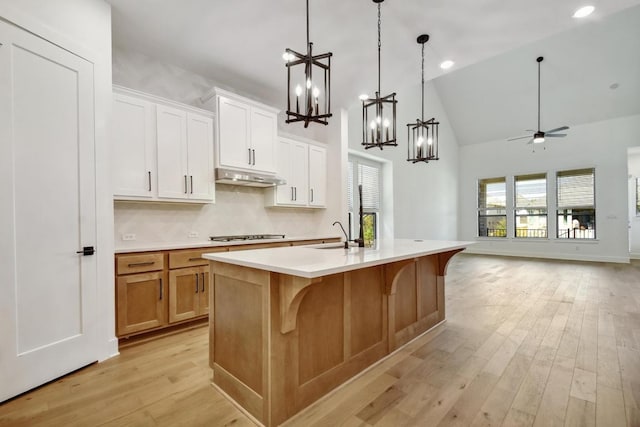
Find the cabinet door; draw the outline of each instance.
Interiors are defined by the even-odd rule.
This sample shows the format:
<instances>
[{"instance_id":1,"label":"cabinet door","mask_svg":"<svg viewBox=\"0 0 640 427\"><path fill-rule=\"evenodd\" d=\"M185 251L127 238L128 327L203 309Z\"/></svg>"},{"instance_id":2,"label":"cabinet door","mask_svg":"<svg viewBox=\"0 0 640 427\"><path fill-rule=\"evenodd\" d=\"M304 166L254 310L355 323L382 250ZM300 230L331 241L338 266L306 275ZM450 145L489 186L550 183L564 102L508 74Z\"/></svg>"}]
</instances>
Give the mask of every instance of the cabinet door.
<instances>
[{"instance_id":1,"label":"cabinet door","mask_svg":"<svg viewBox=\"0 0 640 427\"><path fill-rule=\"evenodd\" d=\"M166 286L162 272L151 272L121 276L117 278L116 296L117 300L117 333L119 337L162 326L166 323Z\"/></svg>"},{"instance_id":2,"label":"cabinet door","mask_svg":"<svg viewBox=\"0 0 640 427\"><path fill-rule=\"evenodd\" d=\"M203 266L201 267L176 269L169 272L169 322L171 323L191 319L200 316L209 314L209 266Z\"/></svg>"},{"instance_id":3,"label":"cabinet door","mask_svg":"<svg viewBox=\"0 0 640 427\"><path fill-rule=\"evenodd\" d=\"M285 185L276 186L276 204L279 205L285 204L286 205L293 203L294 196L292 172L292 151L293 141L280 138L276 144L276 173L286 181Z\"/></svg>"},{"instance_id":4,"label":"cabinet door","mask_svg":"<svg viewBox=\"0 0 640 427\"><path fill-rule=\"evenodd\" d=\"M326 148L309 145L309 206L324 207L326 204L327 169Z\"/></svg>"},{"instance_id":5,"label":"cabinet door","mask_svg":"<svg viewBox=\"0 0 640 427\"><path fill-rule=\"evenodd\" d=\"M212 119L188 112L187 117L187 125L188 153L187 157L188 165L189 187L189 199L206 201L210 202L214 200L213 141L213 126Z\"/></svg>"},{"instance_id":6,"label":"cabinet door","mask_svg":"<svg viewBox=\"0 0 640 427\"><path fill-rule=\"evenodd\" d=\"M292 146L291 158L292 162L291 167L292 185L294 189L293 194L293 204L303 206L307 205L308 201L308 177L309 165L308 146L306 143L294 142Z\"/></svg>"},{"instance_id":7,"label":"cabinet door","mask_svg":"<svg viewBox=\"0 0 640 427\"><path fill-rule=\"evenodd\" d=\"M111 142L112 152L112 171L114 196L122 196L151 198L155 189L156 172L155 159L155 105L149 102L120 94L114 94L112 138Z\"/></svg>"},{"instance_id":8,"label":"cabinet door","mask_svg":"<svg viewBox=\"0 0 640 427\"><path fill-rule=\"evenodd\" d=\"M186 112L181 110L158 104L156 108L157 126L157 147L158 169L158 197L162 198L181 199L188 199L187 145Z\"/></svg>"},{"instance_id":9,"label":"cabinet door","mask_svg":"<svg viewBox=\"0 0 640 427\"><path fill-rule=\"evenodd\" d=\"M275 146L277 138L277 117L274 113L256 108L251 108L251 129L250 133L251 137L252 163L252 168L258 171L271 173L275 173L275 164L274 160L275 154Z\"/></svg>"},{"instance_id":10,"label":"cabinet door","mask_svg":"<svg viewBox=\"0 0 640 427\"><path fill-rule=\"evenodd\" d=\"M218 152L219 157L218 161L221 166L236 167L248 169L252 169L252 156L250 150L250 132L249 127L251 111L249 105L223 97L218 97Z\"/></svg>"},{"instance_id":11,"label":"cabinet door","mask_svg":"<svg viewBox=\"0 0 640 427\"><path fill-rule=\"evenodd\" d=\"M199 300L198 311L199 315L209 315L209 267L202 267L200 287Z\"/></svg>"}]
</instances>

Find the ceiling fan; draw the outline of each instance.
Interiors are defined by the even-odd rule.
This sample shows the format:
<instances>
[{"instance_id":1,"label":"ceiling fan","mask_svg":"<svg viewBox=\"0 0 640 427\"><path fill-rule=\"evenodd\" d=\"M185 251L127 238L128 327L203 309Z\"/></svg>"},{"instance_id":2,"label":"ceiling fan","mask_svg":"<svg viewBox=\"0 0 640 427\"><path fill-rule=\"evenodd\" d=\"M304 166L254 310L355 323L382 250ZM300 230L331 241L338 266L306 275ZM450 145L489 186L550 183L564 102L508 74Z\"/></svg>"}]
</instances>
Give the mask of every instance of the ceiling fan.
<instances>
[{"instance_id":1,"label":"ceiling fan","mask_svg":"<svg viewBox=\"0 0 640 427\"><path fill-rule=\"evenodd\" d=\"M540 130L540 63L545 59L541 56L536 59L538 66L538 123L537 130L528 129L527 132L533 132L533 134L511 138L507 139L507 141L511 141L523 139L527 138L531 138L528 142L528 144L534 143L535 144L544 142L546 137L565 137L567 133L556 133L562 131L570 129L568 126L562 126L545 132Z\"/></svg>"}]
</instances>

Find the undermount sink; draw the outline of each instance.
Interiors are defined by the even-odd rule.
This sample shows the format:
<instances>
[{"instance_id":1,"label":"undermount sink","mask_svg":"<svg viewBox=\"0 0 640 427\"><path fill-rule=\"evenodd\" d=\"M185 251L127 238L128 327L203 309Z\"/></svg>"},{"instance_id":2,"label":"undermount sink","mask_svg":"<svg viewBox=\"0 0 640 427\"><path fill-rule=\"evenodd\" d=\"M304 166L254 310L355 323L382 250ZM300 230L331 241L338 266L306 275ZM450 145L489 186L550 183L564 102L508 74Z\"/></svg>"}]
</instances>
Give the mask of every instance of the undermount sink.
<instances>
[{"instance_id":1,"label":"undermount sink","mask_svg":"<svg viewBox=\"0 0 640 427\"><path fill-rule=\"evenodd\" d=\"M339 244L327 245L312 247L315 249L345 249L343 243Z\"/></svg>"}]
</instances>

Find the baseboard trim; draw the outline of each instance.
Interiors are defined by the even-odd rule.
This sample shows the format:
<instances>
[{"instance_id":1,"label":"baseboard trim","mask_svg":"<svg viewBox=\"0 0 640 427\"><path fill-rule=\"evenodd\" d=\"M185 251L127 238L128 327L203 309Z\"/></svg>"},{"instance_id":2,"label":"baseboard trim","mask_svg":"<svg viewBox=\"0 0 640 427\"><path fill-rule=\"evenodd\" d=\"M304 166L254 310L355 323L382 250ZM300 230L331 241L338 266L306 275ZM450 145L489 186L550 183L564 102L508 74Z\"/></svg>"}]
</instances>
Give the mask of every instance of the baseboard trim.
<instances>
[{"instance_id":1,"label":"baseboard trim","mask_svg":"<svg viewBox=\"0 0 640 427\"><path fill-rule=\"evenodd\" d=\"M471 246L465 250L465 253L474 254L504 256L532 258L549 259L572 261L597 262L620 263L624 263L628 264L630 261L630 257L629 257L594 255L582 254L578 255L562 253L539 253L523 251L523 252L491 250L481 249L477 247Z\"/></svg>"}]
</instances>

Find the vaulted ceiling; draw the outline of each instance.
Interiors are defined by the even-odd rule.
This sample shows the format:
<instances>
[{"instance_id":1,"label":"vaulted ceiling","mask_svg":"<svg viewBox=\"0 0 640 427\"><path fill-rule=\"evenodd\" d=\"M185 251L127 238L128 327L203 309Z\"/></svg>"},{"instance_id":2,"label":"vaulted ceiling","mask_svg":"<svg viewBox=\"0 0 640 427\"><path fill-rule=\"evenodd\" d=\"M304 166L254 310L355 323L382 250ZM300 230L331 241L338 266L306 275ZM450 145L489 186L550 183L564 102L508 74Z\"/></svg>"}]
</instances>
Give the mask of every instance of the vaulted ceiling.
<instances>
[{"instance_id":1,"label":"vaulted ceiling","mask_svg":"<svg viewBox=\"0 0 640 427\"><path fill-rule=\"evenodd\" d=\"M556 116L548 125L582 122L633 110L638 104L638 45L640 0L596 0L589 2L597 7L594 14L582 20L571 18L572 13L583 4L581 0L388 0L382 3L382 91L386 93L419 81L420 51L415 37L427 32L431 37L426 50L425 78L434 80L460 143L467 144L510 136L535 125L535 57L543 54L543 108L556 96L557 109L567 112L571 107L572 93L593 90L604 97L631 91L620 102L627 106L613 105L607 114L590 111ZM299 51L305 50L305 2L301 0L162 0L107 0L112 6L114 46L143 53L164 62L174 64L274 105L285 105L286 75L282 53L286 47ZM374 94L377 76L377 7L371 0L310 0L311 37L316 53L332 51L332 105L347 108L355 103L360 93ZM455 60L455 66L446 72L437 65L445 59ZM612 71L616 69L636 72L635 77ZM608 89L612 83L619 83L619 90ZM508 114L519 111L517 120ZM549 109L544 114L555 115L556 111ZM634 13L618 13L626 9Z\"/></svg>"}]
</instances>

